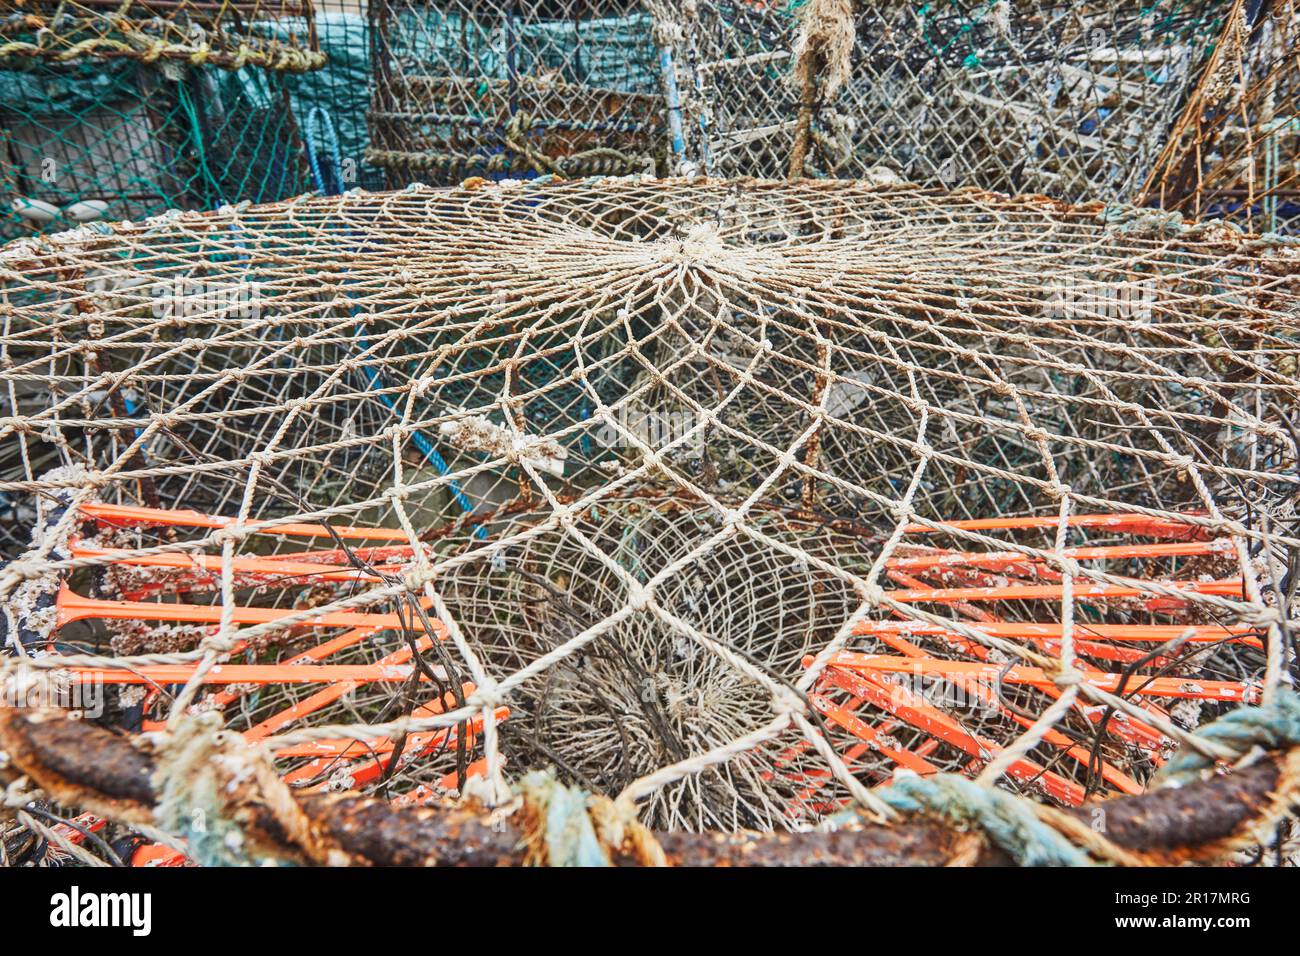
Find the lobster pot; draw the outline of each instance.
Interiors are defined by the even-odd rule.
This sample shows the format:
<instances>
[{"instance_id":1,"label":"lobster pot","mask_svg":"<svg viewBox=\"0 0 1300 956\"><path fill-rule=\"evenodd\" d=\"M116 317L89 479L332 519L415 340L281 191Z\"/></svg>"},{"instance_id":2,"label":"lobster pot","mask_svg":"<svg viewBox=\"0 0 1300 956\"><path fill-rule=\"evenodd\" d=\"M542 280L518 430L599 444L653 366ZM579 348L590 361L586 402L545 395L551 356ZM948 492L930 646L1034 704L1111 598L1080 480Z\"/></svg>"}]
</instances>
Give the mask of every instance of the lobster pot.
<instances>
[{"instance_id":1,"label":"lobster pot","mask_svg":"<svg viewBox=\"0 0 1300 956\"><path fill-rule=\"evenodd\" d=\"M652 39L652 19L635 0L495 0L486 4L461 0L377 0L369 5L374 78L369 161L388 170L390 186L416 180L434 183L456 181L471 175L494 177L553 173L568 176L653 172L662 156L663 105Z\"/></svg>"},{"instance_id":2,"label":"lobster pot","mask_svg":"<svg viewBox=\"0 0 1300 956\"><path fill-rule=\"evenodd\" d=\"M1183 110L1179 122L1149 180L1147 195L1167 208L1178 209L1191 217L1224 217L1253 230L1294 233L1300 226L1300 67L1294 54L1300 39L1300 9L1295 2L1248 5L1225 27L1222 51Z\"/></svg>"},{"instance_id":3,"label":"lobster pot","mask_svg":"<svg viewBox=\"0 0 1300 956\"><path fill-rule=\"evenodd\" d=\"M209 208L229 202L284 198L307 187L307 176L284 76L322 67L310 2L240 2L116 3L88 0L82 3L37 3L5 23L0 73L0 233L9 238L70 228L91 222L147 217L170 208Z\"/></svg>"},{"instance_id":4,"label":"lobster pot","mask_svg":"<svg viewBox=\"0 0 1300 956\"><path fill-rule=\"evenodd\" d=\"M973 7L949 2L848 4L827 0L798 4L706 0L688 5L664 4L660 14L679 37L674 70L683 99L684 159L720 175L863 177L1046 194L1065 199L1133 198L1141 188L1222 24L1226 2L1140 4L1126 0L1080 4L1043 4L1005 0ZM808 57L797 56L803 35L810 36Z\"/></svg>"},{"instance_id":5,"label":"lobster pot","mask_svg":"<svg viewBox=\"0 0 1300 956\"><path fill-rule=\"evenodd\" d=\"M211 208L231 201L280 199L308 189L307 168L298 145L298 131L280 78L251 68L234 74L211 67L192 68L166 64L158 68L125 59L104 64L36 64L22 72L0 71L0 86L6 88L0 113L0 202L3 206L3 232L7 238L70 228L91 222L143 218L174 208Z\"/></svg>"},{"instance_id":6,"label":"lobster pot","mask_svg":"<svg viewBox=\"0 0 1300 956\"><path fill-rule=\"evenodd\" d=\"M162 720L171 705L152 685L189 684L189 700L271 747L291 785L357 787L382 796L519 778L543 768L592 792L634 800L644 823L669 829L785 829L820 822L903 770L964 774L1061 807L1144 789L1168 759L1176 732L1255 700L1291 663L1276 614L1296 552L1297 259L1287 241L1147 208L851 182L541 177L313 196L19 240L0 248L0 278L11 312L0 334L0 444L23 564L0 579L3 638L33 651L79 651L76 667L135 689L118 703L142 722ZM241 643L217 671L202 673L196 646L224 628ZM416 716L406 741L392 721Z\"/></svg>"}]
</instances>

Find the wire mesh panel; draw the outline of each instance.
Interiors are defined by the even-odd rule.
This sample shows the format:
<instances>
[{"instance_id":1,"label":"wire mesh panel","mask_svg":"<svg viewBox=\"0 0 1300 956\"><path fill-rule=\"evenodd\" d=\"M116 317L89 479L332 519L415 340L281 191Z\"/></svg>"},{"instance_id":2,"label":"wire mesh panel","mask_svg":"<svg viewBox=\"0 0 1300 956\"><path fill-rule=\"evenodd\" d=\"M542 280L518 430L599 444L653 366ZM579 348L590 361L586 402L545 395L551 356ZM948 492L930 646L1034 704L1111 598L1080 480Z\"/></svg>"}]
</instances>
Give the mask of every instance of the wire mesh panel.
<instances>
[{"instance_id":1,"label":"wire mesh panel","mask_svg":"<svg viewBox=\"0 0 1300 956\"><path fill-rule=\"evenodd\" d=\"M1147 181L1146 196L1167 208L1182 210L1192 216L1221 216L1262 231L1294 231L1300 222L1300 64L1295 53L1300 46L1300 14L1294 2L1236 4L1225 38L1182 113L1175 130Z\"/></svg>"},{"instance_id":2,"label":"wire mesh panel","mask_svg":"<svg viewBox=\"0 0 1300 956\"><path fill-rule=\"evenodd\" d=\"M0 44L0 235L8 237L73 227L87 222L137 218L172 208L211 208L230 201L282 199L308 188L308 168L285 79L289 72L321 67L310 4L181 4L22 4L5 19L7 44ZM19 40L33 30L34 45Z\"/></svg>"},{"instance_id":3,"label":"wire mesh panel","mask_svg":"<svg viewBox=\"0 0 1300 956\"><path fill-rule=\"evenodd\" d=\"M1228 3L1083 3L1020 2L851 4L843 0L798 3L728 1L660 5L661 16L678 36L677 72L685 106L685 132L693 145L689 160L718 174L784 176L794 167L808 175L856 177L867 175L929 184L972 185L1012 192L1039 192L1067 199L1132 198L1143 183L1222 25Z\"/></svg>"},{"instance_id":4,"label":"wire mesh panel","mask_svg":"<svg viewBox=\"0 0 1300 956\"><path fill-rule=\"evenodd\" d=\"M125 721L154 723L197 704L277 754L279 771L303 786L353 785L389 795L477 785L488 800L502 781L545 766L592 791L634 800L648 826L778 830L820 820L898 773L950 770L1063 806L1097 793L1137 793L1197 722L1273 693L1294 669L1297 338L1300 267L1293 244L1141 209L844 182L540 180L312 198L17 241L0 250L5 297L0 442L24 553L0 572L5 642L32 667L64 666L70 680L136 689L113 700Z\"/></svg>"},{"instance_id":5,"label":"wire mesh panel","mask_svg":"<svg viewBox=\"0 0 1300 956\"><path fill-rule=\"evenodd\" d=\"M616 174L653 170L662 153L663 110L649 16L635 0L504 0L492 3L408 0L382 0L369 4L375 79L370 160L390 170L390 181L399 185L416 177L431 182L456 181L468 175L561 173L565 175Z\"/></svg>"}]
</instances>

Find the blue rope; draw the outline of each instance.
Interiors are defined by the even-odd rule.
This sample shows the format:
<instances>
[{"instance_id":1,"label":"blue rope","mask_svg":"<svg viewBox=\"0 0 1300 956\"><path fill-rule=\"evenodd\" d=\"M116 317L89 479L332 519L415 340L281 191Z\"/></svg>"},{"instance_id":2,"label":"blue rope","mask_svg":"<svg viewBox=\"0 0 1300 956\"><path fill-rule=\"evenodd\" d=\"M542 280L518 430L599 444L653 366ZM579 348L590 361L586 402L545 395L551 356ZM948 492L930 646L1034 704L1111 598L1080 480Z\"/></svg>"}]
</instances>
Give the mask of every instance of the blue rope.
<instances>
[{"instance_id":1,"label":"blue rope","mask_svg":"<svg viewBox=\"0 0 1300 956\"><path fill-rule=\"evenodd\" d=\"M672 48L667 45L660 47L659 56L666 96L670 135L671 150L679 165L685 158L685 144L682 118L683 112L672 55Z\"/></svg>"},{"instance_id":2,"label":"blue rope","mask_svg":"<svg viewBox=\"0 0 1300 956\"><path fill-rule=\"evenodd\" d=\"M1289 691L1281 693L1271 704L1236 709L1198 731L1196 737L1225 746L1244 756L1254 746L1275 750L1300 745L1300 694ZM1155 781L1163 785L1187 782L1196 778L1200 772L1213 766L1214 759L1185 746L1156 774Z\"/></svg>"},{"instance_id":3,"label":"blue rope","mask_svg":"<svg viewBox=\"0 0 1300 956\"><path fill-rule=\"evenodd\" d=\"M450 473L450 467L433 445L421 432L415 431L411 437L418 450L443 477ZM467 513L474 510L474 505L457 482L453 481L448 485L453 498L463 511ZM378 389L383 387L383 380L378 371L371 368L363 368L363 372L372 387ZM398 412L396 402L388 395L380 393L376 396L396 418ZM363 333L364 327L361 323L357 327L360 348L364 351L369 341ZM323 181L313 155L311 159L313 174L317 179L317 185L323 187ZM476 538L482 539L486 537L486 529L480 524L473 533ZM327 113L321 111L331 132L334 126ZM242 232L237 224L232 224L231 229L237 233ZM353 318L358 314L358 310L352 309Z\"/></svg>"},{"instance_id":4,"label":"blue rope","mask_svg":"<svg viewBox=\"0 0 1300 956\"><path fill-rule=\"evenodd\" d=\"M446 476L451 470L448 464L429 440L420 431L414 431L411 436L413 443L441 476ZM449 487L453 498L466 514L474 510L474 506L457 481L451 481ZM372 388L379 389L383 387L383 381L378 371L370 368L362 368L369 381ZM398 413L397 404L389 395L379 392L376 396L396 417ZM482 538L486 536L486 530L480 525L475 532L475 537ZM364 349L367 339L362 334L359 341ZM358 325L357 332L361 333L363 326Z\"/></svg>"},{"instance_id":5,"label":"blue rope","mask_svg":"<svg viewBox=\"0 0 1300 956\"><path fill-rule=\"evenodd\" d=\"M303 140L311 173L318 192L323 195L335 195L342 192L342 165L341 149L335 125L329 111L319 106L313 106L305 119ZM327 183L325 174L322 170L312 135L318 127L323 127L325 138L324 145L333 164L332 173L332 181Z\"/></svg>"},{"instance_id":6,"label":"blue rope","mask_svg":"<svg viewBox=\"0 0 1300 956\"><path fill-rule=\"evenodd\" d=\"M609 867L611 862L596 833L587 810L587 794L579 788L570 788L557 780L552 770L531 772L523 777L515 789L528 803L537 808L542 818L542 841L545 852L546 865L552 867Z\"/></svg>"},{"instance_id":7,"label":"blue rope","mask_svg":"<svg viewBox=\"0 0 1300 956\"><path fill-rule=\"evenodd\" d=\"M935 816L961 829L973 828L983 833L1021 866L1089 866L1095 863L1085 851L1076 846L1058 831L1039 819L1029 803L1016 795L951 774L936 774L927 776L899 776L891 786L876 789L872 792L893 808L903 813Z\"/></svg>"},{"instance_id":8,"label":"blue rope","mask_svg":"<svg viewBox=\"0 0 1300 956\"><path fill-rule=\"evenodd\" d=\"M313 106L305 121L304 140L309 164L317 190L323 195L337 194L341 189L332 189L331 185L341 187L342 158L335 125L329 111L319 106ZM446 476L451 470L446 461L423 433L416 431L411 437L418 450L440 475ZM325 132L325 146L329 151L335 174L333 183L328 183L311 136L319 128ZM474 511L474 505L457 482L452 481L449 486L453 499L465 513ZM377 369L363 367L363 372L372 388L383 389L384 381ZM399 414L396 402L388 395L381 392L376 396L395 417ZM364 350L369 342L363 333L364 326L358 325L359 346ZM480 525L475 532L475 537L482 538L486 536L486 530Z\"/></svg>"}]
</instances>

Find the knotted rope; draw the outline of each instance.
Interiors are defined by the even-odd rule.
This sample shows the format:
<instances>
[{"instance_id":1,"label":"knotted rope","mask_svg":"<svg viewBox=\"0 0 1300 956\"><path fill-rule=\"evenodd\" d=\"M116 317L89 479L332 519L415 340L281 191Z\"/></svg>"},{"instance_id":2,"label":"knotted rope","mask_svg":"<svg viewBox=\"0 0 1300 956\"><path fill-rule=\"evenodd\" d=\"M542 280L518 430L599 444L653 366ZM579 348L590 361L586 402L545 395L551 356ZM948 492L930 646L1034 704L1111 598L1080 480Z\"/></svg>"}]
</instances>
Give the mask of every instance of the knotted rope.
<instances>
[{"instance_id":1,"label":"knotted rope","mask_svg":"<svg viewBox=\"0 0 1300 956\"><path fill-rule=\"evenodd\" d=\"M528 864L556 867L565 866L612 866L616 855L632 856L642 866L666 866L663 850L649 830L636 819L635 807L602 797L589 795L579 788L569 787L558 781L552 771L535 771L525 776L515 789L516 796L522 800L522 815L525 822Z\"/></svg>"},{"instance_id":2,"label":"knotted rope","mask_svg":"<svg viewBox=\"0 0 1300 956\"><path fill-rule=\"evenodd\" d=\"M223 730L220 715L210 712L182 718L157 744L154 786L159 798L154 815L159 827L186 840L189 857L202 866L241 866L287 862L282 854L261 852L252 834L264 828L265 820L259 820L259 809L268 810L294 847L300 848L309 861L332 865L347 864L347 856L326 842L258 749L249 747L238 734Z\"/></svg>"}]
</instances>

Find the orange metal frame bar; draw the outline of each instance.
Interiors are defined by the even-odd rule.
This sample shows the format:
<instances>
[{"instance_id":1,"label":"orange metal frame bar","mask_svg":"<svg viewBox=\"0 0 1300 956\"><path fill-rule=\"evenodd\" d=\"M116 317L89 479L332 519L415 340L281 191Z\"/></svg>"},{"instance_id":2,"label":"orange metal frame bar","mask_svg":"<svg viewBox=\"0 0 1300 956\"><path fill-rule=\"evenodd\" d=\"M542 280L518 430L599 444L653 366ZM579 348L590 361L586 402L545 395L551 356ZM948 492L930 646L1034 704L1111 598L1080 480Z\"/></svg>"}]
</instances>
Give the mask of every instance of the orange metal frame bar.
<instances>
[{"instance_id":1,"label":"orange metal frame bar","mask_svg":"<svg viewBox=\"0 0 1300 956\"><path fill-rule=\"evenodd\" d=\"M273 684L401 682L410 679L415 666L411 664L308 665L251 664L217 664L204 677L204 684ZM111 684L183 684L197 671L194 664L147 665L128 670L119 668L74 666L67 669L70 678L79 683L101 682Z\"/></svg>"},{"instance_id":2,"label":"orange metal frame bar","mask_svg":"<svg viewBox=\"0 0 1300 956\"><path fill-rule=\"evenodd\" d=\"M962 751L979 762L985 762L1001 750L999 745L964 729L957 721L899 684L886 684L870 672L853 673L837 667L829 667L823 675L825 682L892 714L912 726ZM1083 788L1053 772L1046 770L1028 758L1021 758L1008 769L1008 774L1023 783L1038 782L1052 798L1078 805L1083 799Z\"/></svg>"},{"instance_id":3,"label":"orange metal frame bar","mask_svg":"<svg viewBox=\"0 0 1300 956\"><path fill-rule=\"evenodd\" d=\"M962 601L1058 600L1064 599L1064 586L1053 584L1013 584L1003 587L911 588L885 591L886 596L900 603L948 603ZM1178 599L1152 595L1149 589L1140 586L1100 585L1075 582L1072 592L1074 601L1105 598L1145 598L1147 604L1183 605ZM1165 587L1190 593L1222 595L1241 595L1243 583L1240 578L1205 582L1161 581Z\"/></svg>"},{"instance_id":4,"label":"orange metal frame bar","mask_svg":"<svg viewBox=\"0 0 1300 956\"><path fill-rule=\"evenodd\" d=\"M288 707L245 732L246 739L257 741L368 682L406 681L414 672L412 647L403 647L372 665L327 665L316 663L384 630L423 630L423 623L400 615L363 612L330 612L297 622L295 626L346 627L350 630L292 658L286 664L219 664L211 669L203 683L240 688L220 691L211 700L223 707L237 699L249 684L326 683L330 686ZM57 597L57 626L85 619L143 620L214 624L221 621L221 606L101 600L80 596L63 585ZM343 582L380 580L348 563L353 555L335 549L297 552L279 556L234 558L233 569L241 573L288 579L300 577ZM111 557L119 564L176 571L164 581L144 584L136 593L187 588L200 572L220 572L221 557L203 554L135 555L126 550L94 548L75 541L69 546L74 557ZM312 777L314 765L370 753L378 758L360 761L349 773L369 781L385 770L395 748L393 740L379 740L371 748L351 739L317 742L300 754L288 747L277 756L314 756L314 760L285 777L291 782ZM90 504L82 512L106 524L152 524L212 528L228 527L234 520L190 511ZM194 675L197 664L145 666L129 671L117 668L73 667L68 670L74 680L157 685L184 683ZM413 734L404 748L403 761L420 759L457 737L456 727L443 731ZM302 613L299 609L236 608L231 619L238 624L268 623ZM154 845L140 848L131 861L137 865L180 865L184 856L169 848ZM303 537L328 535L331 530L322 525L294 523L270 527L248 525L255 532ZM345 527L332 529L339 538L408 541L405 533L388 529ZM408 545L361 548L352 553L371 563L411 557L415 550ZM441 701L417 707L415 715L444 713ZM472 739L482 731L483 716L465 722ZM422 634L415 647L421 651L433 646L430 637ZM495 720L507 720L510 711L502 706L494 711ZM101 829L103 820L84 814L89 824ZM484 772L482 760L470 767L470 775ZM445 789L455 785L454 774L439 782ZM445 627L433 621L438 637L445 637ZM77 830L63 826L79 843L82 837ZM423 597L419 604L427 610L430 601ZM473 693L474 685L466 684L463 693Z\"/></svg>"},{"instance_id":5,"label":"orange metal frame bar","mask_svg":"<svg viewBox=\"0 0 1300 956\"><path fill-rule=\"evenodd\" d=\"M1170 538L1205 537L1203 529L1183 521L1138 514L1111 513L1103 514L1071 515L1065 521L1066 527L1100 529L1114 533L1126 533L1144 536ZM1054 529L1060 525L1059 515L1015 518L966 519L937 522L941 526L937 529L917 523L905 526L904 533L915 534L940 533L948 529L969 531ZM1205 512L1188 512L1188 517L1205 518Z\"/></svg>"},{"instance_id":6,"label":"orange metal frame bar","mask_svg":"<svg viewBox=\"0 0 1300 956\"><path fill-rule=\"evenodd\" d=\"M1166 742L1164 736L1152 726L1130 717L1110 722L1109 729L1113 735L1147 751L1158 761L1163 762L1159 755ZM960 683L965 692L974 694L987 701L996 703L1007 718L1027 728L1033 722L1003 706L992 688L983 681L952 677L953 683ZM916 645L897 635L882 635L881 640L910 659L932 659L930 655ZM1093 723L1098 723L1102 716L1094 709L1078 704L1077 708ZM1168 716L1153 701L1138 703L1139 707L1161 717ZM982 661L989 662L987 649L979 645L972 645L968 650ZM1078 664L1086 673L1104 673L1084 660ZM1060 695L1059 688L1053 687L1042 691L1056 700Z\"/></svg>"},{"instance_id":7,"label":"orange metal frame bar","mask_svg":"<svg viewBox=\"0 0 1300 956\"><path fill-rule=\"evenodd\" d=\"M1163 643L1187 634L1189 643L1231 641L1262 647L1254 629L1244 625L1153 625L1097 624L1076 621L1073 632L1081 636L1110 641ZM1065 628L1059 623L998 622L978 622L970 625L991 636L1009 639L1042 639L1061 640ZM886 634L951 636L965 640L954 630L934 623L905 620L861 621L854 629L854 634L879 636Z\"/></svg>"},{"instance_id":8,"label":"orange metal frame bar","mask_svg":"<svg viewBox=\"0 0 1300 956\"><path fill-rule=\"evenodd\" d=\"M80 509L82 513L107 525L164 525L218 529L238 525L237 520L231 517L211 515L186 509L157 509L144 507L102 504L83 504ZM329 526L296 522L277 524L272 521L249 522L244 527L252 533L293 536L320 537L336 536L345 539L410 541L407 534L399 529L346 526Z\"/></svg>"},{"instance_id":9,"label":"orange metal frame bar","mask_svg":"<svg viewBox=\"0 0 1300 956\"><path fill-rule=\"evenodd\" d=\"M895 558L888 561L885 567L905 571L956 569L968 565L987 570L994 570L1020 564L1039 565L1046 563L1043 559L1013 551L971 552L957 552L944 550L929 554ZM1220 540L1204 541L1197 540L1167 544L1121 545L1067 548L1062 551L1062 557L1079 561L1090 560L1145 559L1164 557L1196 556L1223 552L1228 542Z\"/></svg>"},{"instance_id":10,"label":"orange metal frame bar","mask_svg":"<svg viewBox=\"0 0 1300 956\"><path fill-rule=\"evenodd\" d=\"M71 622L84 619L154 621L219 624L224 610L220 605L200 605L121 601L88 598L77 594L63 585L57 597L57 626L62 627ZM340 627L423 631L423 625L418 617L386 613L336 611L321 613L296 622L298 627ZM304 613L303 609L286 609L234 607L231 619L234 624L257 624L270 623ZM431 623L435 630L442 631L442 625L434 619Z\"/></svg>"},{"instance_id":11,"label":"orange metal frame bar","mask_svg":"<svg viewBox=\"0 0 1300 956\"><path fill-rule=\"evenodd\" d=\"M839 667L866 673L902 673L924 676L969 677L992 684L999 680L1006 683L1031 685L1043 689L1056 687L1053 680L1044 670L1035 667L1013 666L1008 669L989 663L872 655L845 651L837 654L830 662ZM1193 699L1254 702L1260 691L1241 682L1179 678L1138 676L1129 678L1127 692L1148 696ZM1085 673L1084 681L1100 690L1113 692L1119 688L1124 675L1112 673Z\"/></svg>"}]
</instances>

